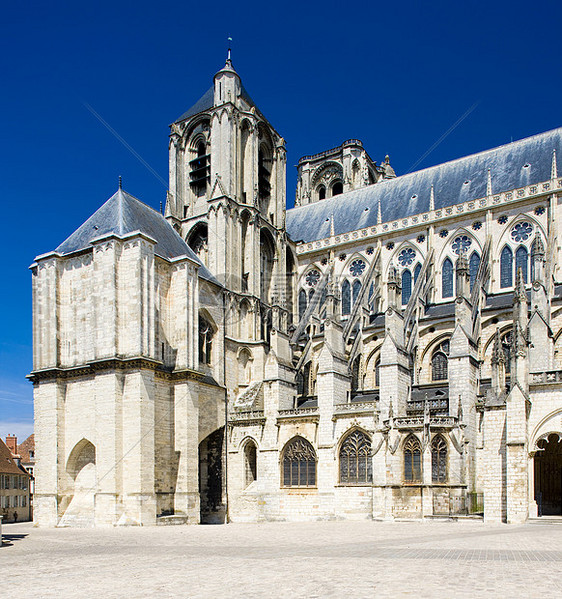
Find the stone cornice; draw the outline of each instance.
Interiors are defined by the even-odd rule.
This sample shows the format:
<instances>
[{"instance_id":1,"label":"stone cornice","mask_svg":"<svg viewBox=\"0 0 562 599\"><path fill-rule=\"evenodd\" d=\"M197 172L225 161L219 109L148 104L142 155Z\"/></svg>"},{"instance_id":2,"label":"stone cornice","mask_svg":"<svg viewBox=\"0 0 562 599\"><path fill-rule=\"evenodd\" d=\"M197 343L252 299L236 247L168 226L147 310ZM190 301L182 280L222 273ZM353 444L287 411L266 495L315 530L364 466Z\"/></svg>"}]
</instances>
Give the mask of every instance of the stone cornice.
<instances>
[{"instance_id":1,"label":"stone cornice","mask_svg":"<svg viewBox=\"0 0 562 599\"><path fill-rule=\"evenodd\" d=\"M204 377L203 373L189 369L172 370L165 368L161 362L143 357L136 357L132 358L114 358L92 361L79 366L69 367L55 367L32 371L27 377L31 382L36 383L42 381L77 378L87 376L92 376L98 373L110 370L150 370L155 372L157 377L173 380L200 380Z\"/></svg>"}]
</instances>

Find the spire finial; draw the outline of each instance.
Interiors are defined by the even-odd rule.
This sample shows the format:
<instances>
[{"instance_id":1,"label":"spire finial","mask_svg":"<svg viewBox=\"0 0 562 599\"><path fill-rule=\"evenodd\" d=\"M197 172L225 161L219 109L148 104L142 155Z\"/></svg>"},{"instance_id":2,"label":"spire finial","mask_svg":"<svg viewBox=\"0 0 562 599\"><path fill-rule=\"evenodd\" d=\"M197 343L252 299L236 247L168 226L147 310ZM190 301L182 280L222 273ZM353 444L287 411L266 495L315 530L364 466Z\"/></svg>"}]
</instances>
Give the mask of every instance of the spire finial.
<instances>
[{"instance_id":1,"label":"spire finial","mask_svg":"<svg viewBox=\"0 0 562 599\"><path fill-rule=\"evenodd\" d=\"M430 193L430 197L429 210L431 211L435 210L435 203L434 186L435 185L431 184Z\"/></svg>"},{"instance_id":2,"label":"spire finial","mask_svg":"<svg viewBox=\"0 0 562 599\"><path fill-rule=\"evenodd\" d=\"M122 177L120 174L119 179L119 189L122 189Z\"/></svg>"},{"instance_id":3,"label":"spire finial","mask_svg":"<svg viewBox=\"0 0 562 599\"><path fill-rule=\"evenodd\" d=\"M231 51L232 37L228 37L228 46L227 57L227 61L231 61Z\"/></svg>"},{"instance_id":4,"label":"spire finial","mask_svg":"<svg viewBox=\"0 0 562 599\"><path fill-rule=\"evenodd\" d=\"M377 224L381 224L382 222L382 214L381 201L380 196L378 200L377 215Z\"/></svg>"},{"instance_id":5,"label":"spire finial","mask_svg":"<svg viewBox=\"0 0 562 599\"><path fill-rule=\"evenodd\" d=\"M488 168L487 179L487 195L490 196L492 195L492 187L491 170L492 169Z\"/></svg>"},{"instance_id":6,"label":"spire finial","mask_svg":"<svg viewBox=\"0 0 562 599\"><path fill-rule=\"evenodd\" d=\"M557 178L557 168L556 155L556 151L557 150L553 149L552 161L551 172L551 179L553 179Z\"/></svg>"}]
</instances>

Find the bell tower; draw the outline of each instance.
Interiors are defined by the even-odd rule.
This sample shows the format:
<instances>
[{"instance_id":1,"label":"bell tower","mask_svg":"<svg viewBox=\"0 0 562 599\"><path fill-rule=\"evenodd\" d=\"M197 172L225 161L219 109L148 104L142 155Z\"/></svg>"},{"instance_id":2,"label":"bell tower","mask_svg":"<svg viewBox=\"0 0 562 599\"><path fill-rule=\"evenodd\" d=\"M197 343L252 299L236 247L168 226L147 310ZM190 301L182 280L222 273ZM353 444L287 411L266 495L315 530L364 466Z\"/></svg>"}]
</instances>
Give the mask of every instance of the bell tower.
<instances>
[{"instance_id":1,"label":"bell tower","mask_svg":"<svg viewBox=\"0 0 562 599\"><path fill-rule=\"evenodd\" d=\"M275 307L277 315L293 303L286 290L287 266L285 225L286 171L286 157L285 142L259 110L245 89L232 63L229 51L225 66L214 75L212 86L196 104L171 125L170 144L170 186L166 206L166 218L198 254L214 275L231 292L253 298L267 309ZM279 328L286 329L288 318L286 314L277 319Z\"/></svg>"}]
</instances>

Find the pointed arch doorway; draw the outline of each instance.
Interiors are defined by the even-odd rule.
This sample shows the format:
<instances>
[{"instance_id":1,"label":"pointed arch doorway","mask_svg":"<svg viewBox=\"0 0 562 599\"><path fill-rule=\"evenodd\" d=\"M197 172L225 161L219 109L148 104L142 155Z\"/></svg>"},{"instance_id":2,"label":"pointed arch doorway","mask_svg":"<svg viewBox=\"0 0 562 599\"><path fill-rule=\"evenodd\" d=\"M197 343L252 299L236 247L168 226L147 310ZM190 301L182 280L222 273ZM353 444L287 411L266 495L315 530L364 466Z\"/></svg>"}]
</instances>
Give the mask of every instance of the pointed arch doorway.
<instances>
[{"instance_id":1,"label":"pointed arch doorway","mask_svg":"<svg viewBox=\"0 0 562 599\"><path fill-rule=\"evenodd\" d=\"M223 494L223 449L224 427L221 427L205 438L199 445L199 481L200 503L200 523L205 524L221 524L225 522L226 510Z\"/></svg>"},{"instance_id":2,"label":"pointed arch doorway","mask_svg":"<svg viewBox=\"0 0 562 599\"><path fill-rule=\"evenodd\" d=\"M546 438L540 439L537 443L538 450L535 454L534 459L534 478L535 500L537 503L539 515L549 516L550 515L562 516L562 436L556 433L552 433Z\"/></svg>"}]
</instances>

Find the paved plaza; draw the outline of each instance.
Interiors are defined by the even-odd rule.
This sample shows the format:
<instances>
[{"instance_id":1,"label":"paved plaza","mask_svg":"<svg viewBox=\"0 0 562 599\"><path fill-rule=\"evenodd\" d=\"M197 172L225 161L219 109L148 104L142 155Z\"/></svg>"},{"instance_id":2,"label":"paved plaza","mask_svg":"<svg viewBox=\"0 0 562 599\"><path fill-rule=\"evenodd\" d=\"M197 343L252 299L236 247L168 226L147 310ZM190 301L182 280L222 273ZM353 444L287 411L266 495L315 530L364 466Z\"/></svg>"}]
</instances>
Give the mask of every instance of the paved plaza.
<instances>
[{"instance_id":1,"label":"paved plaza","mask_svg":"<svg viewBox=\"0 0 562 599\"><path fill-rule=\"evenodd\" d=\"M562 524L543 521L521 526L489 525L473 521L451 522L329 522L232 524L220 526L183 526L99 529L38 529L27 523L3 525L4 545L0 551L0 568L3 596L23 598L113 597L258 598L321 598L326 597L363 598L409 596L424 597L530 597L559 596L562 591Z\"/></svg>"}]
</instances>

